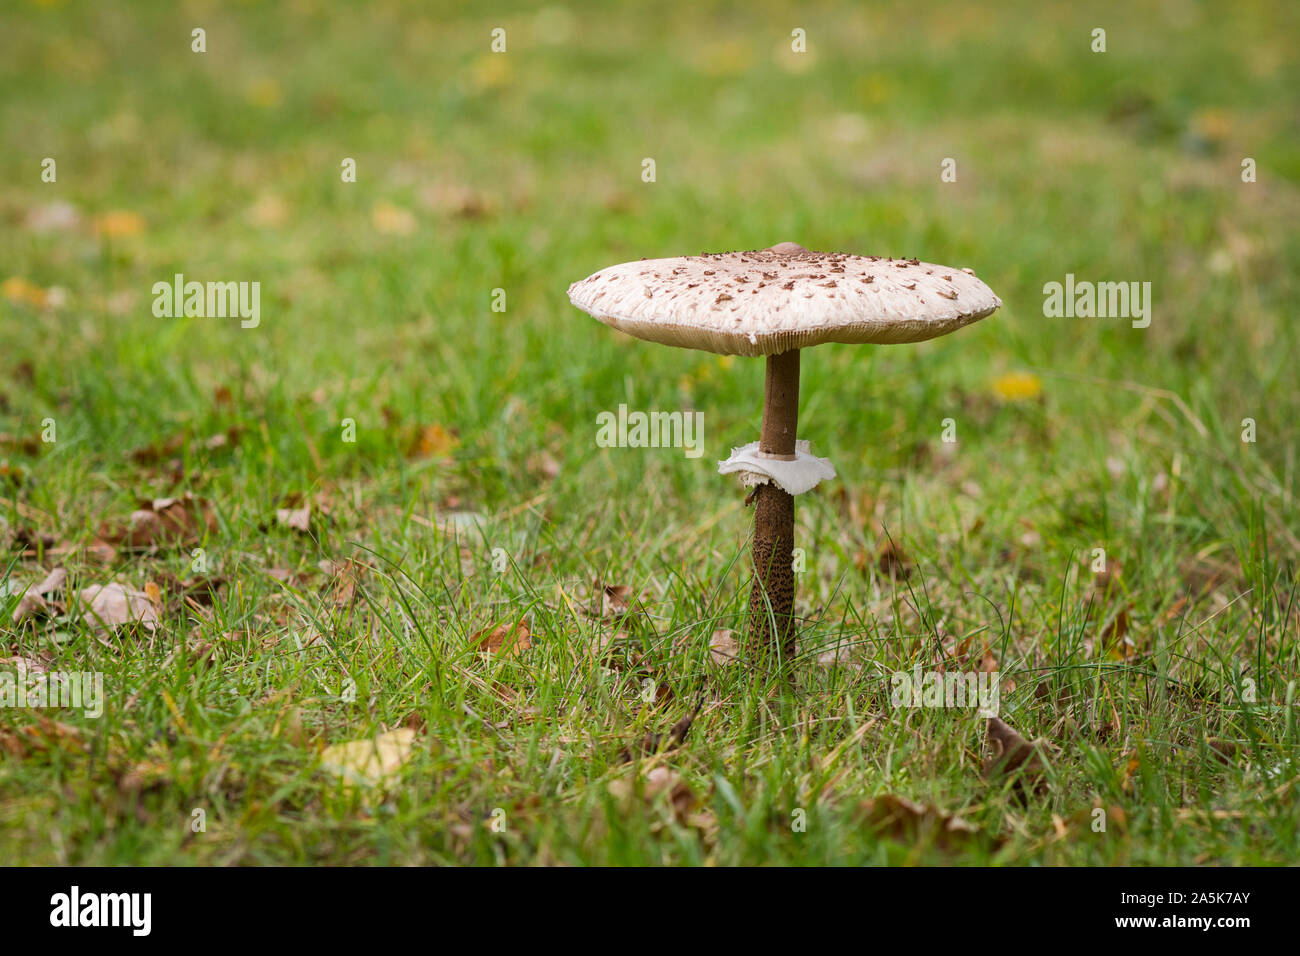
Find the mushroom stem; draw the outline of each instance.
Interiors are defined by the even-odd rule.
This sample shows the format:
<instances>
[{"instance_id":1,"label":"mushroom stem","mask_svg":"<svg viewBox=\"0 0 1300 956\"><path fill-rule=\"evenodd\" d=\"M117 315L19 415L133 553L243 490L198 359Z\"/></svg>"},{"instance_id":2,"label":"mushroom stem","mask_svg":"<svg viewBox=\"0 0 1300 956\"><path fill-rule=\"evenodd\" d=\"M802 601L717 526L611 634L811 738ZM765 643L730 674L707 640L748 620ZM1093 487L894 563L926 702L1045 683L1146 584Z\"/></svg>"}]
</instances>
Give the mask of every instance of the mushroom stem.
<instances>
[{"instance_id":1,"label":"mushroom stem","mask_svg":"<svg viewBox=\"0 0 1300 956\"><path fill-rule=\"evenodd\" d=\"M756 650L769 649L787 660L794 656L795 634L793 614L794 584L793 559L794 535L794 497L773 483L757 485L752 553L755 574L749 601L751 643ZM794 457L797 425L799 382L799 349L767 356L764 406L759 450L764 454Z\"/></svg>"}]
</instances>

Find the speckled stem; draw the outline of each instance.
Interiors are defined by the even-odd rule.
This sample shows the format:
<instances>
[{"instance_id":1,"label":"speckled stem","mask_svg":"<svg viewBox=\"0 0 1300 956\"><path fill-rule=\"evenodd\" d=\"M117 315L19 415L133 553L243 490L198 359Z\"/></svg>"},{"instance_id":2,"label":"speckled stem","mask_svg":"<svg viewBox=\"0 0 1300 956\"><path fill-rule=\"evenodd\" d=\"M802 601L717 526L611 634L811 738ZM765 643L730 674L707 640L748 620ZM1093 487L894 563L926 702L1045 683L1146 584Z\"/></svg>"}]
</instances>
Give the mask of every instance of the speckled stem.
<instances>
[{"instance_id":1,"label":"speckled stem","mask_svg":"<svg viewBox=\"0 0 1300 956\"><path fill-rule=\"evenodd\" d=\"M768 483L756 486L753 550L754 575L749 603L751 644L754 650L778 653L783 660L792 659L795 650L793 549L794 545L794 498L774 484ZM799 350L767 356L765 392L760 448L763 453L786 456L794 456L798 413L799 371Z\"/></svg>"}]
</instances>

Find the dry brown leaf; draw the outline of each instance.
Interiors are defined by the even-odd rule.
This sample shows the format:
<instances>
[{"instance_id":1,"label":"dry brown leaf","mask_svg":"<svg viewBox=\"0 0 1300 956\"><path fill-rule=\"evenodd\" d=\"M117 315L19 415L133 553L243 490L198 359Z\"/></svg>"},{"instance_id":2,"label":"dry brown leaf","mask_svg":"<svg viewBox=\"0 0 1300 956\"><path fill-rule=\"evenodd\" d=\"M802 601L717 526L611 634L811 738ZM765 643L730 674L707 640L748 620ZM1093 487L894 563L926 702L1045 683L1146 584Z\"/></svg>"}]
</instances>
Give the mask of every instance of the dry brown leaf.
<instances>
[{"instance_id":1,"label":"dry brown leaf","mask_svg":"<svg viewBox=\"0 0 1300 956\"><path fill-rule=\"evenodd\" d=\"M445 457L460 443L455 429L448 429L439 424L420 425L417 433L408 450L407 458Z\"/></svg>"},{"instance_id":2,"label":"dry brown leaf","mask_svg":"<svg viewBox=\"0 0 1300 956\"><path fill-rule=\"evenodd\" d=\"M95 585L79 591L79 597L85 609L83 617L95 631L102 632L123 626L137 624L149 631L155 631L159 624L157 613L147 594L116 583L104 585Z\"/></svg>"},{"instance_id":3,"label":"dry brown leaf","mask_svg":"<svg viewBox=\"0 0 1300 956\"><path fill-rule=\"evenodd\" d=\"M531 633L526 623L522 620L515 624L503 624L493 629L484 629L474 633L471 637L471 643L480 653L502 657L517 656L532 646Z\"/></svg>"},{"instance_id":4,"label":"dry brown leaf","mask_svg":"<svg viewBox=\"0 0 1300 956\"><path fill-rule=\"evenodd\" d=\"M906 580L911 576L913 563L910 557L890 539L886 538L882 543L877 556L877 567L881 574L892 579Z\"/></svg>"},{"instance_id":5,"label":"dry brown leaf","mask_svg":"<svg viewBox=\"0 0 1300 956\"><path fill-rule=\"evenodd\" d=\"M1129 624L1128 608L1122 608L1102 631L1102 646L1107 657L1116 660L1128 660L1136 655L1136 646L1132 638L1128 636Z\"/></svg>"},{"instance_id":6,"label":"dry brown leaf","mask_svg":"<svg viewBox=\"0 0 1300 956\"><path fill-rule=\"evenodd\" d=\"M650 769L642 779L641 793L645 802L650 805L661 799L667 803L678 823L707 828L712 822L710 815L700 813L701 805L700 799L673 769L661 765ZM609 782L607 786L611 795L623 802L630 802L638 792L636 780L618 779Z\"/></svg>"},{"instance_id":7,"label":"dry brown leaf","mask_svg":"<svg viewBox=\"0 0 1300 956\"><path fill-rule=\"evenodd\" d=\"M163 545L185 547L196 545L206 534L216 530L215 517L206 502L188 493L179 498L161 498L141 501L139 508L130 515L126 526L115 529L101 529L101 536L110 542L131 549L143 549Z\"/></svg>"},{"instance_id":8,"label":"dry brown leaf","mask_svg":"<svg viewBox=\"0 0 1300 956\"><path fill-rule=\"evenodd\" d=\"M553 480L558 477L562 469L558 460L548 451L543 450L535 453L528 458L527 466L530 471L548 480Z\"/></svg>"},{"instance_id":9,"label":"dry brown leaf","mask_svg":"<svg viewBox=\"0 0 1300 956\"><path fill-rule=\"evenodd\" d=\"M987 741L989 753L983 768L986 778L1014 774L1016 790L1022 797L1027 789L1038 795L1046 790L1045 764L1041 755L1043 745L1041 741L1030 742L997 716L988 719Z\"/></svg>"},{"instance_id":10,"label":"dry brown leaf","mask_svg":"<svg viewBox=\"0 0 1300 956\"><path fill-rule=\"evenodd\" d=\"M1129 635L1131 602L1125 601L1111 614L1110 609L1126 595L1127 591L1122 581L1122 566L1119 560L1112 558L1107 562L1105 571L1096 572L1092 586L1093 594L1092 601L1098 609L1099 617L1106 622L1100 633L1100 651L1105 657L1115 660L1126 660L1135 656L1137 649L1133 640Z\"/></svg>"},{"instance_id":11,"label":"dry brown leaf","mask_svg":"<svg viewBox=\"0 0 1300 956\"><path fill-rule=\"evenodd\" d=\"M1229 764L1236 763L1243 749L1241 744L1235 740L1220 738L1207 738L1206 742L1207 746L1216 759L1224 763Z\"/></svg>"},{"instance_id":12,"label":"dry brown leaf","mask_svg":"<svg viewBox=\"0 0 1300 956\"><path fill-rule=\"evenodd\" d=\"M281 508L276 510L276 525L306 534L310 534L311 516L311 507L308 505L303 507L293 508Z\"/></svg>"},{"instance_id":13,"label":"dry brown leaf","mask_svg":"<svg viewBox=\"0 0 1300 956\"><path fill-rule=\"evenodd\" d=\"M718 629L713 632L710 642L710 653L714 663L723 666L736 663L740 659L741 649L731 629Z\"/></svg>"},{"instance_id":14,"label":"dry brown leaf","mask_svg":"<svg viewBox=\"0 0 1300 956\"><path fill-rule=\"evenodd\" d=\"M969 841L980 834L976 826L956 816L893 794L885 794L866 801L859 807L859 815L866 824L900 842L911 844L924 843L930 841L944 849Z\"/></svg>"},{"instance_id":15,"label":"dry brown leaf","mask_svg":"<svg viewBox=\"0 0 1300 956\"><path fill-rule=\"evenodd\" d=\"M155 465L166 462L175 465L179 465L179 459L189 448L196 447L211 451L237 445L244 429L237 425L198 441L191 431L180 432L162 441L136 448L130 454L133 461L143 465Z\"/></svg>"},{"instance_id":16,"label":"dry brown leaf","mask_svg":"<svg viewBox=\"0 0 1300 956\"><path fill-rule=\"evenodd\" d=\"M117 557L117 548L98 537L85 545L66 541L58 542L51 536L41 535L40 539L45 555L62 559L79 553L90 559L103 564L113 564ZM25 557L39 557L40 551L32 546L23 552Z\"/></svg>"},{"instance_id":17,"label":"dry brown leaf","mask_svg":"<svg viewBox=\"0 0 1300 956\"><path fill-rule=\"evenodd\" d=\"M68 573L63 567L56 567L40 582L32 587L23 595L13 613L12 617L13 623L20 623L25 620L51 613L51 608L45 597L65 588Z\"/></svg>"},{"instance_id":18,"label":"dry brown leaf","mask_svg":"<svg viewBox=\"0 0 1300 956\"><path fill-rule=\"evenodd\" d=\"M42 451L42 445L39 436L34 434L17 436L6 432L0 432L0 451L18 452L29 457L35 457Z\"/></svg>"},{"instance_id":19,"label":"dry brown leaf","mask_svg":"<svg viewBox=\"0 0 1300 956\"><path fill-rule=\"evenodd\" d=\"M318 563L318 567L329 577L328 587L331 603L337 607L346 607L353 603L356 589L360 581L361 573L365 566L358 562L348 559L337 561L327 559Z\"/></svg>"},{"instance_id":20,"label":"dry brown leaf","mask_svg":"<svg viewBox=\"0 0 1300 956\"><path fill-rule=\"evenodd\" d=\"M1141 755L1135 750L1128 750L1121 754L1120 758L1124 764L1121 774L1121 789L1127 792L1131 789L1132 780L1141 767Z\"/></svg>"},{"instance_id":21,"label":"dry brown leaf","mask_svg":"<svg viewBox=\"0 0 1300 956\"><path fill-rule=\"evenodd\" d=\"M52 750L79 752L86 750L79 731L76 727L38 715L36 723L16 728L0 725L0 749L19 759L28 757L34 753L46 753Z\"/></svg>"},{"instance_id":22,"label":"dry brown leaf","mask_svg":"<svg viewBox=\"0 0 1300 956\"><path fill-rule=\"evenodd\" d=\"M645 608L637 591L630 586L602 584L596 581L593 586L600 596L600 606L599 617L617 626L624 626L635 620L645 613Z\"/></svg>"}]
</instances>

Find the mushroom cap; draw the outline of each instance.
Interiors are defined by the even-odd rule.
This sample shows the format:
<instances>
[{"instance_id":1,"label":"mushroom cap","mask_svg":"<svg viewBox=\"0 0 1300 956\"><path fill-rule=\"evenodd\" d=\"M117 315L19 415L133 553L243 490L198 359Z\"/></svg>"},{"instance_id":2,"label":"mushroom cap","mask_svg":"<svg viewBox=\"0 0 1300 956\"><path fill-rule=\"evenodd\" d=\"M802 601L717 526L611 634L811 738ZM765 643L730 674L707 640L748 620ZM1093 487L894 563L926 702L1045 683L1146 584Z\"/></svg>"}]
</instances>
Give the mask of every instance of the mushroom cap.
<instances>
[{"instance_id":1,"label":"mushroom cap","mask_svg":"<svg viewBox=\"0 0 1300 956\"><path fill-rule=\"evenodd\" d=\"M612 266L570 286L571 303L609 326L644 340L724 354L769 355L829 342L887 344L917 342L947 334L993 313L1002 302L972 271L905 259L813 252L790 242L762 250L636 261Z\"/></svg>"}]
</instances>

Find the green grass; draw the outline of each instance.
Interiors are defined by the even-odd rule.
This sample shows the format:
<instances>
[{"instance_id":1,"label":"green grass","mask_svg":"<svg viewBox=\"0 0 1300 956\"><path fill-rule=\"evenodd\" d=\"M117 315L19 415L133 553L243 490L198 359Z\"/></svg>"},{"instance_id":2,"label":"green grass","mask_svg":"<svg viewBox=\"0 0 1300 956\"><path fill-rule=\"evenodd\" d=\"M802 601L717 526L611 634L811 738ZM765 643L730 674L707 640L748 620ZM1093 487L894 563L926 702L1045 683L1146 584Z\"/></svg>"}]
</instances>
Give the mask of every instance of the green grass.
<instances>
[{"instance_id":1,"label":"green grass","mask_svg":"<svg viewBox=\"0 0 1300 956\"><path fill-rule=\"evenodd\" d=\"M0 859L35 863L764 863L1251 864L1292 862L1300 851L1297 775L1297 279L1300 266L1299 9L1276 4L1125 3L1099 13L1026 2L994 5L568 5L474 13L396 2L351 7L301 3L11 3L0 30L0 276L56 292L52 303L12 282L0 302L1 656L105 675L106 712L0 710ZM799 501L801 650L789 684L762 667L714 662L709 636L744 626L750 510L712 462L758 434L763 363L653 346L618 335L569 306L567 284L623 259L765 246L781 242L971 266L1005 301L992 319L919 347L823 346L804 354L800 429L840 476ZM972 710L892 708L890 674L938 659L968 638L977 658L986 643L1005 680L1001 717L1050 748L1040 793L981 775L985 722ZM56 618L10 626L21 593L57 565L69 569L70 591L111 581L158 588L160 627L96 639L72 599ZM596 448L596 414L618 407L704 411L706 454ZM262 323L153 317L151 286L173 276L262 282ZM209 503L213 524L178 548L92 550L145 499L189 492ZM1152 282L1153 323L1043 317L1043 283L1078 279ZM404 726L416 730L412 756L386 789L348 790L320 766L323 748ZM959 816L976 828L967 839L875 821L862 805L889 793ZM534 646L516 657L485 658L471 635L525 617ZM663 732L703 702L683 747L621 764L621 750ZM211 605L177 596L198 548L221 584ZM644 609L621 623L600 614L603 585L639 591ZM680 806L636 789L657 766L681 776ZM1017 371L1038 376L1040 397L1008 401L993 382ZM116 210L142 217L138 233L106 237L93 223ZM310 535L277 525L276 508L312 503ZM881 573L885 528L906 555L906 580ZM31 216L67 202L77 221L42 232ZM425 426L455 434L423 458L408 453ZM1110 654L1104 632L1122 611L1132 653ZM1113 585L1100 589L1088 565L1105 548ZM488 52L494 26L508 29L508 53ZM809 54L788 53L793 28L807 30ZM193 27L207 29L207 54L189 52ZM1242 157L1258 161L1258 183L1240 181ZM1095 26L1107 28L1108 53L1089 51ZM342 158L357 159L358 182L340 182ZM957 159L957 183L939 182L944 157ZM40 182L45 156L57 159L58 183ZM642 158L657 160L657 182L641 182ZM351 560L350 589L329 573Z\"/></svg>"}]
</instances>

